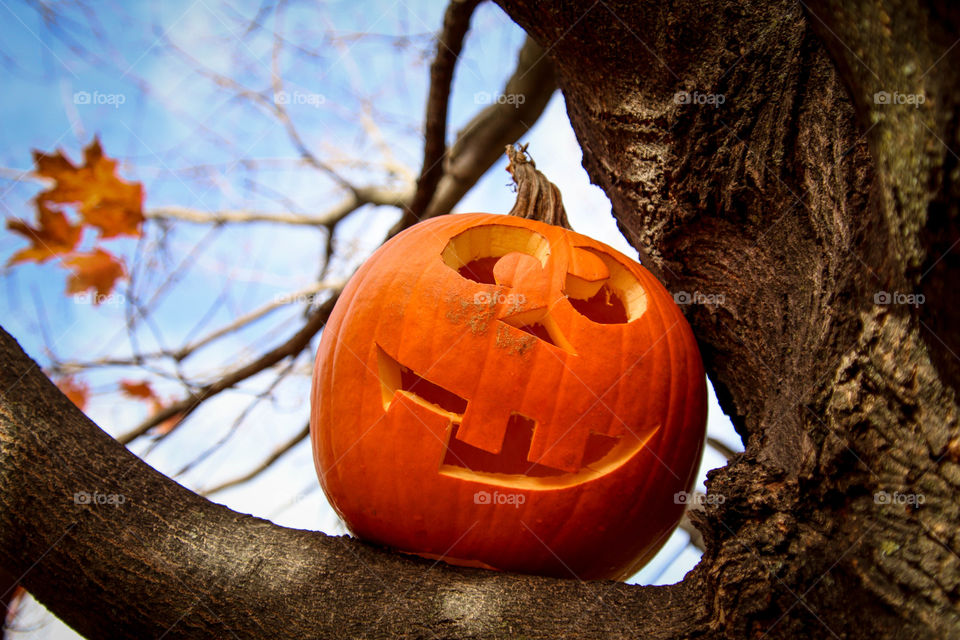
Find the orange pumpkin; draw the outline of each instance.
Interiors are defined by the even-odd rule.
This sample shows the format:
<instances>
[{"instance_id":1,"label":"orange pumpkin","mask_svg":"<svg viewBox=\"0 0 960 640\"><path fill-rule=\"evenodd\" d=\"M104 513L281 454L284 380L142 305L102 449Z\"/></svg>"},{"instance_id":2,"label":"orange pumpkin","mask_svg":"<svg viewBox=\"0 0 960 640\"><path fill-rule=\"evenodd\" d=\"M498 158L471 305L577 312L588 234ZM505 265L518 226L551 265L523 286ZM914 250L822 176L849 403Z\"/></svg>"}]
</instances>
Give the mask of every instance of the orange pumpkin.
<instances>
[{"instance_id":1,"label":"orange pumpkin","mask_svg":"<svg viewBox=\"0 0 960 640\"><path fill-rule=\"evenodd\" d=\"M311 428L316 468L329 501L357 537L400 550L471 566L583 579L628 577L656 552L680 520L685 506L674 495L691 489L704 444L706 410L705 373L691 329L668 292L646 269L608 246L567 229L517 217L486 214L460 214L432 218L401 233L375 252L347 284L322 334L313 378Z\"/></svg>"}]
</instances>

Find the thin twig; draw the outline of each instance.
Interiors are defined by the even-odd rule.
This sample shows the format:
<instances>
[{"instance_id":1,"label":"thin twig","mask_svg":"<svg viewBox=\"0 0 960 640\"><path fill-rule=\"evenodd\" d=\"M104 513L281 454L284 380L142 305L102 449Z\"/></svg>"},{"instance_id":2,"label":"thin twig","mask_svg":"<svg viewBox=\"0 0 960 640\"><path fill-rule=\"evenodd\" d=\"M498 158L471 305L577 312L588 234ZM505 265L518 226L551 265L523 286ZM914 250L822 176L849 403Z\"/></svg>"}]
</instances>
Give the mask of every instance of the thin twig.
<instances>
[{"instance_id":1,"label":"thin twig","mask_svg":"<svg viewBox=\"0 0 960 640\"><path fill-rule=\"evenodd\" d=\"M128 444L171 417L179 416L181 420L197 409L202 402L270 367L287 357L296 356L307 346L312 338L322 329L338 297L334 295L313 312L304 326L285 342L253 361L232 371L228 371L215 381L201 387L186 397L163 408L129 432L116 439L123 444Z\"/></svg>"},{"instance_id":2,"label":"thin twig","mask_svg":"<svg viewBox=\"0 0 960 640\"><path fill-rule=\"evenodd\" d=\"M732 459L737 453L725 443L713 437L707 436L707 444L720 453L728 460Z\"/></svg>"},{"instance_id":3,"label":"thin twig","mask_svg":"<svg viewBox=\"0 0 960 640\"><path fill-rule=\"evenodd\" d=\"M252 479L268 468L282 456L308 437L309 433L309 421L300 431L286 442L279 446L262 462L256 467L242 475L221 483L209 489L199 491L200 495L207 496L244 483Z\"/></svg>"}]
</instances>

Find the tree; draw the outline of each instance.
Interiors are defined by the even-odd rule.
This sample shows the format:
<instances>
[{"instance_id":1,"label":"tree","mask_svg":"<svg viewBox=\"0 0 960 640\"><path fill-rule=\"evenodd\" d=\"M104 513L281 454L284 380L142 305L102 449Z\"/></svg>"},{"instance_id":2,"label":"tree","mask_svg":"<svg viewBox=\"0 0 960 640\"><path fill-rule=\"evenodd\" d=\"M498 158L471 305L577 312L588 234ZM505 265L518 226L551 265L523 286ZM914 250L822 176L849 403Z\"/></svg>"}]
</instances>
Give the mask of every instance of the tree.
<instances>
[{"instance_id":1,"label":"tree","mask_svg":"<svg viewBox=\"0 0 960 640\"><path fill-rule=\"evenodd\" d=\"M621 230L670 289L712 297L716 304L690 305L688 314L722 404L745 441L747 450L711 476L708 491L726 497L695 517L707 547L702 561L681 583L663 588L576 582L444 567L387 553L355 541L286 529L215 506L152 470L81 415L4 333L2 387L0 430L3 460L0 485L0 565L23 580L30 591L86 635L434 637L950 637L958 634L960 439L956 403L960 334L948 292L958 268L958 82L960 11L942 2L688 3L571 3L500 0L501 7L549 54L592 179L608 193ZM443 107L450 60L434 62L424 167L405 224L421 216L439 179L431 160L442 158ZM114 517L63 502L81 480L132 497ZM441 41L455 51L473 6L454 2ZM306 327L314 327L330 305L317 306Z\"/></svg>"}]
</instances>

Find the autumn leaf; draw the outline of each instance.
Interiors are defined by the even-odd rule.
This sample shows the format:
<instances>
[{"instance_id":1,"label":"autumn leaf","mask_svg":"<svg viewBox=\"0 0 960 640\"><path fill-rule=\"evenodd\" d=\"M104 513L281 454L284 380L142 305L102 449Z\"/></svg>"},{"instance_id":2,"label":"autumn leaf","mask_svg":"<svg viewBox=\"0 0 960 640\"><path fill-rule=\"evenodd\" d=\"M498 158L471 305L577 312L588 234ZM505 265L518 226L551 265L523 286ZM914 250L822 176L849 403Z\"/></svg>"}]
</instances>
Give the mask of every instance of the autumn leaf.
<instances>
[{"instance_id":1,"label":"autumn leaf","mask_svg":"<svg viewBox=\"0 0 960 640\"><path fill-rule=\"evenodd\" d=\"M64 265L70 267L73 271L68 280L67 295L85 292L91 289L95 289L96 293L94 304L99 304L101 298L110 295L117 279L124 277L126 272L122 261L98 247L94 252L86 254L76 254L63 260Z\"/></svg>"},{"instance_id":2,"label":"autumn leaf","mask_svg":"<svg viewBox=\"0 0 960 640\"><path fill-rule=\"evenodd\" d=\"M55 384L80 410L84 410L87 404L90 394L88 385L82 381L76 380L70 375L59 380Z\"/></svg>"},{"instance_id":3,"label":"autumn leaf","mask_svg":"<svg viewBox=\"0 0 960 640\"><path fill-rule=\"evenodd\" d=\"M84 151L84 166L76 166L59 151L54 154L33 151L37 174L55 180L55 186L37 195L38 204L76 204L84 222L99 229L101 238L109 238L121 235L139 236L143 219L143 192L141 183L126 182L116 175L117 162L104 155L99 140L95 138Z\"/></svg>"},{"instance_id":4,"label":"autumn leaf","mask_svg":"<svg viewBox=\"0 0 960 640\"><path fill-rule=\"evenodd\" d=\"M128 380L121 380L120 386L123 393L133 398L145 400L157 399L157 396L150 385L149 381L145 381L136 382Z\"/></svg>"},{"instance_id":5,"label":"autumn leaf","mask_svg":"<svg viewBox=\"0 0 960 640\"><path fill-rule=\"evenodd\" d=\"M145 381L136 382L128 380L121 380L120 385L121 391L132 398L151 403L153 415L165 408L165 404L151 387L149 381ZM177 413L155 426L150 432L160 435L165 435L174 429L184 417L183 413Z\"/></svg>"},{"instance_id":6,"label":"autumn leaf","mask_svg":"<svg viewBox=\"0 0 960 640\"><path fill-rule=\"evenodd\" d=\"M32 260L41 263L55 256L73 251L79 242L83 231L82 226L75 226L70 223L64 213L49 208L41 201L37 201L39 227L33 227L21 220L7 220L7 228L16 233L23 235L31 242L31 246L18 251L8 260L8 265Z\"/></svg>"}]
</instances>

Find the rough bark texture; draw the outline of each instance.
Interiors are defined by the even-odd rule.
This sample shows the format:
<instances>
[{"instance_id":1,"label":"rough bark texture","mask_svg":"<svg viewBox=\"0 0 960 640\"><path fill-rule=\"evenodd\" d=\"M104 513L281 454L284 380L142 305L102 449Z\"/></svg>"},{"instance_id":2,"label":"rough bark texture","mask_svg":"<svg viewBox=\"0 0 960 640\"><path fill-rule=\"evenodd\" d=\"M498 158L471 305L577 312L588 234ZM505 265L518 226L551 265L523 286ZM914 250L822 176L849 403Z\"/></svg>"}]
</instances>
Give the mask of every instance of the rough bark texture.
<instances>
[{"instance_id":1,"label":"rough bark texture","mask_svg":"<svg viewBox=\"0 0 960 640\"><path fill-rule=\"evenodd\" d=\"M590 177L610 195L619 226L670 288L707 302L686 307L722 402L748 449L711 478L708 489L727 498L700 519L707 547L703 561L686 580L701 595L694 606L706 629L727 637L955 637L960 635L957 437L957 310L946 288L957 279L957 167L957 10L940 3L826 2L806 6L792 2L574 3L503 0L503 7L551 54ZM921 106L873 99L881 91L926 95ZM927 296L922 305L896 304L917 293Z\"/></svg>"},{"instance_id":2,"label":"rough bark texture","mask_svg":"<svg viewBox=\"0 0 960 640\"><path fill-rule=\"evenodd\" d=\"M211 504L150 469L97 429L64 399L4 333L0 345L0 564L71 625L90 636L240 637L960 638L960 436L956 398L960 326L949 286L957 280L960 108L957 10L945 2L819 1L814 3L713 1L572 3L559 0L500 0L501 5L549 53L591 176L610 196L620 227L670 289L689 295L688 313L722 404L744 439L747 450L711 476L708 489L726 500L709 502L697 520L707 546L703 561L678 586L652 588L523 577L446 567L387 554L351 540L285 529ZM125 495L124 505L76 504L75 492ZM924 104L895 103L894 95L924 96Z\"/></svg>"}]
</instances>

